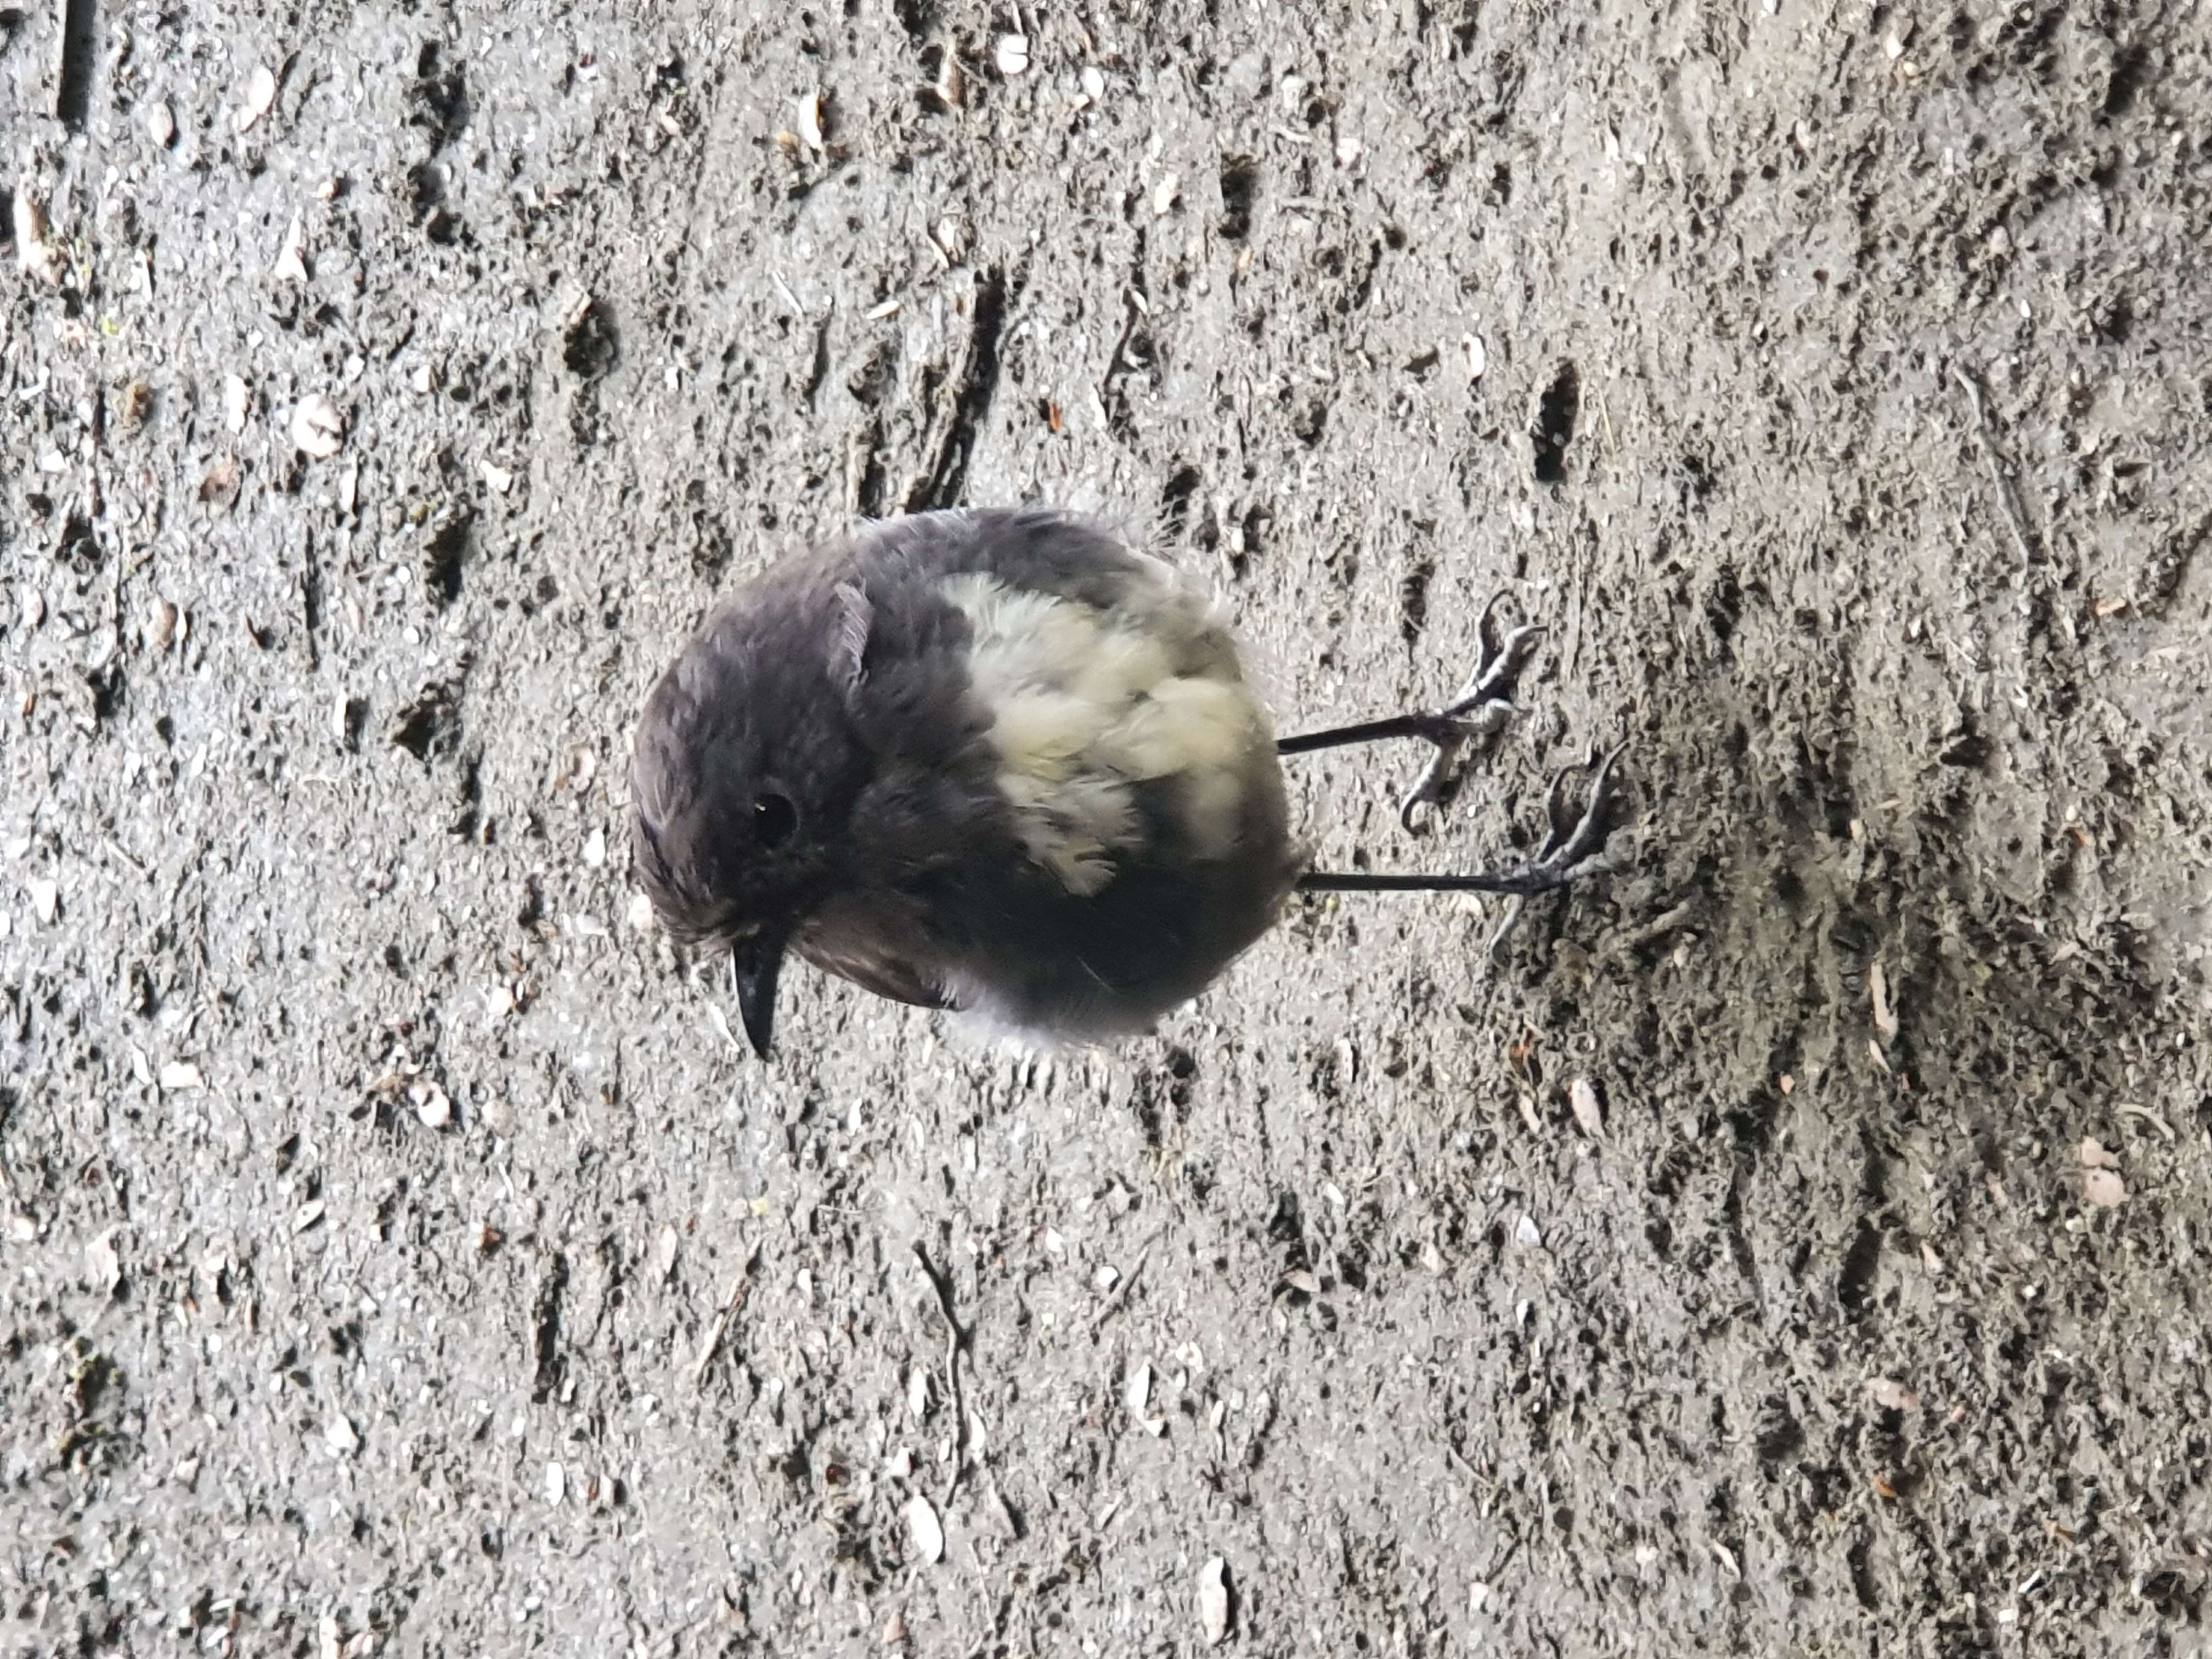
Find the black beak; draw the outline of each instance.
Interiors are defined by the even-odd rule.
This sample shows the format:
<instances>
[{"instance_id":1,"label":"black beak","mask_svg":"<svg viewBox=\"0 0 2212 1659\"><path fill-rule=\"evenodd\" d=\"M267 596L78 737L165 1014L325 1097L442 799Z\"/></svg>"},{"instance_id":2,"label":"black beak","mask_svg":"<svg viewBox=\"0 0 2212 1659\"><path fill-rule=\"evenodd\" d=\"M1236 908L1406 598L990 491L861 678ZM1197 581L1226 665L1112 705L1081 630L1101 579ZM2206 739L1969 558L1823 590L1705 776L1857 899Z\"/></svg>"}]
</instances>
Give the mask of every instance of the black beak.
<instances>
[{"instance_id":1,"label":"black beak","mask_svg":"<svg viewBox=\"0 0 2212 1659\"><path fill-rule=\"evenodd\" d=\"M770 927L733 945L731 958L732 975L745 1034L757 1056L766 1060L770 1050L780 969L789 936L789 929Z\"/></svg>"}]
</instances>

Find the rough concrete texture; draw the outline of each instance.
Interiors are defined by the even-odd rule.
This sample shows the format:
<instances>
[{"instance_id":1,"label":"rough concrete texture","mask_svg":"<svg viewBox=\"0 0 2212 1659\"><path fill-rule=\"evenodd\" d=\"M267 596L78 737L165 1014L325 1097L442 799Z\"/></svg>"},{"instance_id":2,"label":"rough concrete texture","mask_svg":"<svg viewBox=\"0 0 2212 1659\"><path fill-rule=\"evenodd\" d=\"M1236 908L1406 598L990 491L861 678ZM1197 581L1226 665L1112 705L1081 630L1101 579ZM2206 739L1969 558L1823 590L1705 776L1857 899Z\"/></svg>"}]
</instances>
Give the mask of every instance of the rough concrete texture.
<instances>
[{"instance_id":1,"label":"rough concrete texture","mask_svg":"<svg viewBox=\"0 0 2212 1659\"><path fill-rule=\"evenodd\" d=\"M2212 613L2207 22L2193 4L1681 5L1175 3L1048 12L868 0L814 7L94 3L84 76L57 70L58 7L0 13L0 119L13 212L0 356L0 1515L9 1653L1173 1653L1203 1649L1202 1567L1224 1560L1231 1650L1273 1654L2197 1652L2212 1554L2207 1341ZM1530 914L1496 964L1481 904L1388 896L1307 905L1157 1039L1030 1064L796 969L774 1065L738 1052L721 976L635 925L623 842L625 750L642 694L715 592L784 548L871 513L1034 498L1127 512L1224 595L1261 656L1285 730L1433 703L1458 684L1494 589L1552 627L1522 726L1435 835L1409 842L1394 816L1418 753L1333 753L1297 764L1295 799L1334 866L1476 868L1529 846L1552 770L1624 739L1633 790L1618 874Z\"/></svg>"}]
</instances>

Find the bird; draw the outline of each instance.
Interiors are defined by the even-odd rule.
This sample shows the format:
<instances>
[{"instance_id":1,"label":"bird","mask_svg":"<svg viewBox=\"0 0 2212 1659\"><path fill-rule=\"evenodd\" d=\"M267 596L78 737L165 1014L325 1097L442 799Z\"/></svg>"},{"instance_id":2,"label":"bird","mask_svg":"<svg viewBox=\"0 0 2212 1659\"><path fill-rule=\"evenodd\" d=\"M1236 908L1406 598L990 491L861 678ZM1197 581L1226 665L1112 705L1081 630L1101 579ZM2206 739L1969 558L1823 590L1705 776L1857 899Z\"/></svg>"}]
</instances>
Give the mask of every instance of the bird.
<instances>
[{"instance_id":1,"label":"bird","mask_svg":"<svg viewBox=\"0 0 2212 1659\"><path fill-rule=\"evenodd\" d=\"M1099 518L1041 507L947 508L878 520L773 563L717 603L649 692L635 737L630 769L632 870L664 931L679 945L726 952L744 1031L756 1055L770 1056L781 969L793 955L881 997L965 1016L988 1032L1039 1046L1097 1043L1152 1031L1162 1015L1197 996L1276 923L1295 894L1332 891L1484 891L1521 897L1557 889L1604 867L1619 749L1584 763L1595 775L1578 811L1558 774L1547 798L1548 832L1533 859L1495 873L1428 875L1319 872L1291 823L1282 758L1322 749L1410 737L1432 750L1399 816L1408 831L1449 802L1471 756L1489 753L1514 715L1516 684L1543 629L1501 626L1496 598L1481 612L1480 660L1456 696L1443 706L1281 739L1212 598Z\"/></svg>"}]
</instances>

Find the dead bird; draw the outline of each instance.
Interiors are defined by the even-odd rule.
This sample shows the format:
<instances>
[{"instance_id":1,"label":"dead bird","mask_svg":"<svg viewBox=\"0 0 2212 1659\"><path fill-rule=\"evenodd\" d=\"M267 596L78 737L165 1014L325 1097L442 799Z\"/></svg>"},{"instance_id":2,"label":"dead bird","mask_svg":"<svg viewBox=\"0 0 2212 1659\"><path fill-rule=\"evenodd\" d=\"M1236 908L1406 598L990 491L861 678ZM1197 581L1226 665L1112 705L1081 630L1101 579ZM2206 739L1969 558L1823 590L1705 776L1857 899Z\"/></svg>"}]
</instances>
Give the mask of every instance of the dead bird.
<instances>
[{"instance_id":1,"label":"dead bird","mask_svg":"<svg viewBox=\"0 0 2212 1659\"><path fill-rule=\"evenodd\" d=\"M1554 778L1548 835L1534 860L1494 874L1401 875L1316 872L1290 826L1279 756L1397 738L1425 739L1435 754L1401 812L1408 830L1419 809L1448 802L1470 754L1487 751L1512 714L1516 682L1542 630L1498 628L1495 599L1482 616L1480 661L1448 706L1281 740L1243 675L1236 641L1204 597L1096 522L1062 511L965 509L892 519L775 566L721 601L649 696L631 761L634 868L665 929L679 943L728 950L744 1030L757 1054L769 1053L780 969L788 953L896 1001L964 1012L1031 1039L1090 1041L1140 1032L1209 984L1273 924L1295 892L1407 890L1540 894L1601 866L1618 750L1601 759L1579 813Z\"/></svg>"}]
</instances>

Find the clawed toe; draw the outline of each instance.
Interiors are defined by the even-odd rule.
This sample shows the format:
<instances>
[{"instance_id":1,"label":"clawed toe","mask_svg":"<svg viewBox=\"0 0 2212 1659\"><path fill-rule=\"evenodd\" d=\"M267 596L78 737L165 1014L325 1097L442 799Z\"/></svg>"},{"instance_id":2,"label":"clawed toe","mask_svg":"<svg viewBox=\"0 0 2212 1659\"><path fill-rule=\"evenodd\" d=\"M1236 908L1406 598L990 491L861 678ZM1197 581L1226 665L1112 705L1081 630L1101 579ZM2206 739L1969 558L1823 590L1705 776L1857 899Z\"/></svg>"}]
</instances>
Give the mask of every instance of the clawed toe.
<instances>
[{"instance_id":1,"label":"clawed toe","mask_svg":"<svg viewBox=\"0 0 2212 1659\"><path fill-rule=\"evenodd\" d=\"M1505 594L1501 591L1487 602L1479 621L1480 649L1477 666L1443 713L1446 719L1458 719L1487 705L1500 705L1510 711L1519 675L1547 629L1541 624L1526 623L1502 632L1496 612Z\"/></svg>"},{"instance_id":2,"label":"clawed toe","mask_svg":"<svg viewBox=\"0 0 2212 1659\"><path fill-rule=\"evenodd\" d=\"M1504 594L1501 591L1486 605L1479 623L1480 650L1477 665L1458 693L1433 719L1426 733L1435 750L1401 806L1399 823L1408 835L1422 833L1421 809L1427 807L1441 813L1458 793L1471 754L1487 756L1511 720L1521 712L1513 701L1519 675L1547 629L1540 624L1522 624L1504 631L1496 615Z\"/></svg>"},{"instance_id":3,"label":"clawed toe","mask_svg":"<svg viewBox=\"0 0 2212 1659\"><path fill-rule=\"evenodd\" d=\"M1614 767L1626 747L1625 743L1593 759L1595 771L1582 807L1577 811L1567 782L1579 767L1563 768L1553 778L1547 799L1547 834L1537 856L1523 870L1547 878L1543 890L1553 890L1613 866L1607 854L1613 808L1619 794ZM1512 898L1486 945L1486 953L1495 956L1514 932L1524 913L1528 895L1525 890Z\"/></svg>"},{"instance_id":4,"label":"clawed toe","mask_svg":"<svg viewBox=\"0 0 2212 1659\"><path fill-rule=\"evenodd\" d=\"M1559 870L1563 882L1570 880L1601 860L1610 828L1610 811L1617 794L1614 766L1626 747L1625 743L1595 759L1595 771L1583 806L1577 812L1566 787L1569 776L1577 768L1563 769L1554 778L1546 803L1550 831L1539 854L1538 863Z\"/></svg>"}]
</instances>

